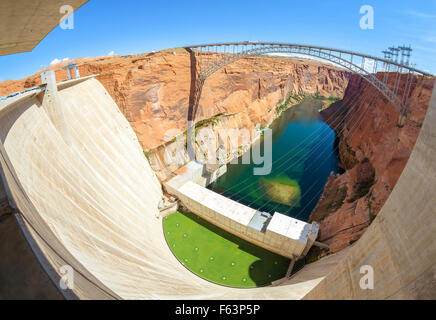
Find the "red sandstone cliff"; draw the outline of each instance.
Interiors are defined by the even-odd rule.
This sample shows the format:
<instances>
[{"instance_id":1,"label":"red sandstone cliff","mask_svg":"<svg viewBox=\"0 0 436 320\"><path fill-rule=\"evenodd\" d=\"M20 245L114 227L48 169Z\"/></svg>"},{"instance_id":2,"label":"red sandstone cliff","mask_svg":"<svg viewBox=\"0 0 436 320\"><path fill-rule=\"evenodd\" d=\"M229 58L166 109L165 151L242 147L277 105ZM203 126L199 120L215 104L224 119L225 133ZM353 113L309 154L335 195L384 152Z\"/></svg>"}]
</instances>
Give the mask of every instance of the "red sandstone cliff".
<instances>
[{"instance_id":1,"label":"red sandstone cliff","mask_svg":"<svg viewBox=\"0 0 436 320\"><path fill-rule=\"evenodd\" d=\"M131 56L112 56L96 58L81 58L73 60L78 64L81 76L99 73L98 80L105 86L133 127L144 149L153 148L167 141L169 137L164 137L167 130L177 128L182 131L186 130L187 115L189 99L191 68L189 54L183 49L173 49L154 53ZM221 113L228 114L245 113L246 121L259 123L266 122L273 116L267 113L289 92L300 93L319 93L325 96L343 97L350 73L312 60L259 57L240 60L220 70L207 80L203 90L197 121ZM11 93L40 84L39 73L18 81L8 80L0 83L0 95ZM61 70L69 61L50 67L55 70L58 81L66 79L66 70Z\"/></svg>"},{"instance_id":2,"label":"red sandstone cliff","mask_svg":"<svg viewBox=\"0 0 436 320\"><path fill-rule=\"evenodd\" d=\"M74 60L78 65L81 76L99 74L98 79L107 89L133 127L144 150L154 149L147 153L152 166L162 181L169 176L167 171L176 171L177 165L167 169L162 157L167 148L156 148L170 142L178 132L186 131L191 77L191 66L189 54L183 49L173 49L154 53L133 56L89 58L82 58ZM216 127L239 128L253 129L256 124L269 124L277 117L275 110L276 105L284 100L287 94L313 94L317 92L326 97L342 97L350 76L349 72L313 60L264 57L249 57L231 64L220 70L207 79L202 94L196 120L206 119L218 114L223 115ZM20 90L40 84L39 73L22 80L0 83L0 95ZM55 70L58 81L66 79L66 71L62 69L69 61L50 67Z\"/></svg>"},{"instance_id":3,"label":"red sandstone cliff","mask_svg":"<svg viewBox=\"0 0 436 320\"><path fill-rule=\"evenodd\" d=\"M353 76L347 88L350 73L313 60L259 57L240 60L222 69L208 79L204 87L197 120L206 119L218 114L224 115L216 127L253 128L257 123L268 124L276 117L275 106L286 98L287 94L319 93L325 96L342 97L345 91L344 101L336 103L322 113L329 125L337 128L341 162L347 171L343 174L329 179L320 201L310 218L321 223L320 240L329 244L333 253L355 242L362 234L383 205L402 171L412 150L424 118L433 85L433 80L421 79L411 93L411 108L404 128L397 127L397 114L393 108L375 89L364 82L357 76ZM154 149L149 156L151 163L161 180L167 177L162 159L168 145L176 133L166 134L171 129L177 129L181 132L185 131L190 87L190 56L182 49L173 49L155 53L120 57L81 58L75 60L82 76L99 73L98 78L114 99L134 129L144 150ZM16 82L9 80L0 83L0 96L40 84L39 73ZM58 81L66 79L66 71L61 69L67 62L50 67L55 70ZM168 169L174 172L176 167Z\"/></svg>"},{"instance_id":4,"label":"red sandstone cliff","mask_svg":"<svg viewBox=\"0 0 436 320\"><path fill-rule=\"evenodd\" d=\"M389 196L406 164L418 136L431 97L434 80L416 77L414 86L410 96L410 106L408 110L407 119L403 127L398 127L398 114L390 103L374 88L357 75L353 75L350 81L343 100L332 105L326 110L322 112L323 118L337 131L339 155L342 164L346 170L344 174L329 178L320 201L310 217L310 221L316 221L321 223L319 241L329 244L332 252L338 251L357 241L378 213Z\"/></svg>"}]
</instances>

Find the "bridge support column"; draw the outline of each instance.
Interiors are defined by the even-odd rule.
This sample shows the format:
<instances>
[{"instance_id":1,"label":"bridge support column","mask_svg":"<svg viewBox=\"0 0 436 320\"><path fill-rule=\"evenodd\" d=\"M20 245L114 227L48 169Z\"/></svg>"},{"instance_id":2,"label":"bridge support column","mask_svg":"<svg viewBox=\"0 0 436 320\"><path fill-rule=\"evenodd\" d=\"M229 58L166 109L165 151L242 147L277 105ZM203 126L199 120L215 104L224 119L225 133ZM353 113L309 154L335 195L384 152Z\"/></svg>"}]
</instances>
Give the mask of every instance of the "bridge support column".
<instances>
[{"instance_id":1,"label":"bridge support column","mask_svg":"<svg viewBox=\"0 0 436 320\"><path fill-rule=\"evenodd\" d=\"M195 122L193 121L188 121L187 128L187 153L190 161L194 161L196 159L195 150Z\"/></svg>"},{"instance_id":2,"label":"bridge support column","mask_svg":"<svg viewBox=\"0 0 436 320\"><path fill-rule=\"evenodd\" d=\"M46 84L46 87L42 105L48 116L55 127L67 144L71 146L71 141L66 124L60 101L58 95L55 73L54 70L49 70L47 71L41 72L41 76L42 84Z\"/></svg>"}]
</instances>

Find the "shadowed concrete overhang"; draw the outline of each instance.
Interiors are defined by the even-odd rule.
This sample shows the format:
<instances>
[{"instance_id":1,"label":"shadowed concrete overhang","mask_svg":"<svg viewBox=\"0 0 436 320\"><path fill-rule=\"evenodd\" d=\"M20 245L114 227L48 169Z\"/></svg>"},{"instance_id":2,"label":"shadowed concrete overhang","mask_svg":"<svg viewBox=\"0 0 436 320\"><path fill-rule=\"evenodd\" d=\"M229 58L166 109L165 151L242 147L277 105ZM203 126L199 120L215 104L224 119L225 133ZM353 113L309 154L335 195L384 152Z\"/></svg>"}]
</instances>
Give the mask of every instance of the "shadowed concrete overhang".
<instances>
[{"instance_id":1,"label":"shadowed concrete overhang","mask_svg":"<svg viewBox=\"0 0 436 320\"><path fill-rule=\"evenodd\" d=\"M30 51L53 29L60 23L60 19L66 14L60 12L61 7L65 5L70 5L75 11L89 0L35 0L31 1L27 0L0 0L0 56L17 53Z\"/></svg>"}]
</instances>

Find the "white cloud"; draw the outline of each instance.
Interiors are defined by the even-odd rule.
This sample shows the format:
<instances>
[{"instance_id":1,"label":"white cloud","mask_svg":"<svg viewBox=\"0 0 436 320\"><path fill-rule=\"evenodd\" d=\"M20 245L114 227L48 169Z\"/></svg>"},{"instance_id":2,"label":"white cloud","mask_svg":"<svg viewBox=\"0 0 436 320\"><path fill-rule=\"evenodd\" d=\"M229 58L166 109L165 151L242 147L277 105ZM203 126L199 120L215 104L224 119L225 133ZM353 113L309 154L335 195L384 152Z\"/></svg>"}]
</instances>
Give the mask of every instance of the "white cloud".
<instances>
[{"instance_id":1,"label":"white cloud","mask_svg":"<svg viewBox=\"0 0 436 320\"><path fill-rule=\"evenodd\" d=\"M113 50L111 51L107 54L107 56L111 56L115 54L115 52Z\"/></svg>"},{"instance_id":2,"label":"white cloud","mask_svg":"<svg viewBox=\"0 0 436 320\"><path fill-rule=\"evenodd\" d=\"M62 62L58 59L57 58L53 59L50 63L50 65L54 65L59 63Z\"/></svg>"},{"instance_id":3,"label":"white cloud","mask_svg":"<svg viewBox=\"0 0 436 320\"><path fill-rule=\"evenodd\" d=\"M366 59L364 63L363 68L365 70L369 73L370 73L374 72L375 62L374 60L370 60Z\"/></svg>"},{"instance_id":4,"label":"white cloud","mask_svg":"<svg viewBox=\"0 0 436 320\"><path fill-rule=\"evenodd\" d=\"M54 59L50 62L51 67L53 65L55 65L61 62L67 61L70 59L68 58L64 58L61 60L60 60L56 58Z\"/></svg>"},{"instance_id":5,"label":"white cloud","mask_svg":"<svg viewBox=\"0 0 436 320\"><path fill-rule=\"evenodd\" d=\"M436 54L436 48L432 47L416 46L415 44L414 49L419 50L430 52L434 54Z\"/></svg>"},{"instance_id":6,"label":"white cloud","mask_svg":"<svg viewBox=\"0 0 436 320\"><path fill-rule=\"evenodd\" d=\"M436 19L436 15L434 14L430 14L422 12L419 12L410 10L403 12L407 15L412 16L418 18L435 19Z\"/></svg>"},{"instance_id":7,"label":"white cloud","mask_svg":"<svg viewBox=\"0 0 436 320\"><path fill-rule=\"evenodd\" d=\"M436 43L436 37L430 36L425 36L421 38L423 39L422 40L425 42Z\"/></svg>"}]
</instances>

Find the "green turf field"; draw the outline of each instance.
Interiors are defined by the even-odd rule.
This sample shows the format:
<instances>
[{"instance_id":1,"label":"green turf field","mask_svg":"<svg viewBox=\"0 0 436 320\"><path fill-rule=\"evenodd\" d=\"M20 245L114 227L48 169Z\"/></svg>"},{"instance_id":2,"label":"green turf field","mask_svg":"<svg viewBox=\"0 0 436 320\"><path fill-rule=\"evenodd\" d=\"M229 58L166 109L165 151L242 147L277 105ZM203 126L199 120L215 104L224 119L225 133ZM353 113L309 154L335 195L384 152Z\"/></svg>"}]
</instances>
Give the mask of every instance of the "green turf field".
<instances>
[{"instance_id":1,"label":"green turf field","mask_svg":"<svg viewBox=\"0 0 436 320\"><path fill-rule=\"evenodd\" d=\"M177 259L189 269L200 277L219 284L235 287L254 287L268 285L273 281L282 278L286 273L290 260L247 242L221 229L191 213L184 213L178 212L166 217L163 221L165 235L167 242Z\"/></svg>"}]
</instances>

